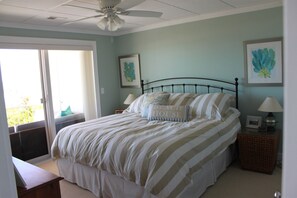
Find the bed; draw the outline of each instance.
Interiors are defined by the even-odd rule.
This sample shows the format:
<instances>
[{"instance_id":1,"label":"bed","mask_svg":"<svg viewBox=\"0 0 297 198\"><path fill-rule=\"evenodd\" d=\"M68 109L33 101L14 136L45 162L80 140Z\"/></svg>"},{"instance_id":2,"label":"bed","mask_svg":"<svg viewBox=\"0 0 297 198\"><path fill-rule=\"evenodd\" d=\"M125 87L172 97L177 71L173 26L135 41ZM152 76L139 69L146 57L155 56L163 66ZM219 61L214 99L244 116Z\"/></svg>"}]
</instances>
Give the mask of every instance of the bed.
<instances>
[{"instance_id":1,"label":"bed","mask_svg":"<svg viewBox=\"0 0 297 198\"><path fill-rule=\"evenodd\" d=\"M61 176L67 180L89 190L98 197L142 197L146 198L165 197L200 197L209 185L213 185L219 176L233 160L233 143L235 142L237 133L240 129L238 105L238 81L230 82L206 78L188 77L186 78L173 78L158 80L141 84L142 94L121 114L107 116L70 126L59 131L53 143L51 150L52 157L57 160L57 164Z\"/></svg>"}]
</instances>

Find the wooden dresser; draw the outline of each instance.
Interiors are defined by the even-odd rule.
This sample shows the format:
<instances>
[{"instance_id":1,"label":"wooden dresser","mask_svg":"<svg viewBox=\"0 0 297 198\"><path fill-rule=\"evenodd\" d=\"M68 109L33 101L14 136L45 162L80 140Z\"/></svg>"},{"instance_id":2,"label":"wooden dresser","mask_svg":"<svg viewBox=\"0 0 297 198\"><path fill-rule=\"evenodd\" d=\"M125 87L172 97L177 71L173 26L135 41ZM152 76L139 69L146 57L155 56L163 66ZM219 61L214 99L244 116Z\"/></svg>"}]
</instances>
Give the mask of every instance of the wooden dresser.
<instances>
[{"instance_id":1,"label":"wooden dresser","mask_svg":"<svg viewBox=\"0 0 297 198\"><path fill-rule=\"evenodd\" d=\"M21 198L61 198L60 187L58 182L64 178L55 175L51 173L40 168L23 161L16 158L13 158L13 162L15 166L18 170L23 179L26 183L27 184L25 188L21 187L17 187L18 197Z\"/></svg>"}]
</instances>

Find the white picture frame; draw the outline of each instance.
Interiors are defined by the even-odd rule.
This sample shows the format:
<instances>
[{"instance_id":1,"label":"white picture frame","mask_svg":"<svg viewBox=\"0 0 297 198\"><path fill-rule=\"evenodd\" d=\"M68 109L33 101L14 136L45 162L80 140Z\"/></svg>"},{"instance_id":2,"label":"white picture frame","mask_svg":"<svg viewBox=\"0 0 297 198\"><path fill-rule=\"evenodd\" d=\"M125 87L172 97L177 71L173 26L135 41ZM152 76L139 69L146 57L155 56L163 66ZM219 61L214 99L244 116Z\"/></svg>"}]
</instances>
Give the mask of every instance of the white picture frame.
<instances>
[{"instance_id":1,"label":"white picture frame","mask_svg":"<svg viewBox=\"0 0 297 198\"><path fill-rule=\"evenodd\" d=\"M247 116L246 123L246 128L248 128L257 129L261 127L262 119L262 117L258 116Z\"/></svg>"}]
</instances>

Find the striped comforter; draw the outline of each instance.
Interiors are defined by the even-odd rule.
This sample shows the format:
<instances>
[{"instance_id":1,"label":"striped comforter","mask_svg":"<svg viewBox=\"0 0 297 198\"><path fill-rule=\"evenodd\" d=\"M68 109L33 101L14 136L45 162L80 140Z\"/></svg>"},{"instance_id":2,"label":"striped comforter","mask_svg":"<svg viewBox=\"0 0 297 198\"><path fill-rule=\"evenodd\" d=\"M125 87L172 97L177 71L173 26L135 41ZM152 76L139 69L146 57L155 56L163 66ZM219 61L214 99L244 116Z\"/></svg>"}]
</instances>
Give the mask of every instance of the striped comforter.
<instances>
[{"instance_id":1,"label":"striped comforter","mask_svg":"<svg viewBox=\"0 0 297 198\"><path fill-rule=\"evenodd\" d=\"M113 174L142 186L148 191L159 197L177 197L192 181L191 176L200 169L201 166L213 157L228 147L236 138L236 134L240 127L238 118L239 114L234 110L229 110L224 121L199 119L193 119L188 122L149 121L145 118L140 117L138 113L129 113L117 114L108 116L67 127L61 130L56 137L52 146L52 158L67 158L75 162L79 163L107 171Z\"/></svg>"}]
</instances>

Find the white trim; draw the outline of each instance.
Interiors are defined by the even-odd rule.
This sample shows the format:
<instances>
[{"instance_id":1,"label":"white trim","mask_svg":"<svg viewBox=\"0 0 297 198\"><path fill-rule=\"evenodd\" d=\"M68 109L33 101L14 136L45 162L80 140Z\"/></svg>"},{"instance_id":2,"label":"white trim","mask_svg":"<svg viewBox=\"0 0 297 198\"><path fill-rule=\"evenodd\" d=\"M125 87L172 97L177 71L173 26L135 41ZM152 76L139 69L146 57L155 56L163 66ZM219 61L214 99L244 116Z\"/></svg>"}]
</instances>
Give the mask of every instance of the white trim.
<instances>
[{"instance_id":1,"label":"white trim","mask_svg":"<svg viewBox=\"0 0 297 198\"><path fill-rule=\"evenodd\" d=\"M296 62L297 40L296 36L297 32L296 20L297 16L296 8L297 8L297 0L285 0L284 3L284 50L285 54L284 59L284 115L283 150L283 163L282 186L282 197L287 198L297 197L297 190L296 186L297 176L297 170L296 172L297 162L296 153L297 149L296 138L297 140L296 126L297 108L296 104L297 96L296 88L297 80L296 75L297 71Z\"/></svg>"},{"instance_id":2,"label":"white trim","mask_svg":"<svg viewBox=\"0 0 297 198\"><path fill-rule=\"evenodd\" d=\"M132 30L120 30L116 32L111 32L103 31L98 28L98 30L91 30L61 27L45 26L41 26L25 24L15 23L8 23L0 22L0 26L4 27L29 29L38 30L53 31L62 32L81 33L98 35L111 36L119 36L127 34L139 32L165 27L181 24L204 20L209 19L226 16L244 13L263 10L282 6L282 1L278 0L277 2L268 3L266 4L248 7L240 8L235 8L230 10L219 12L207 14L203 14L193 17L182 19L172 20L150 25L145 26L137 28L133 28Z\"/></svg>"},{"instance_id":3,"label":"white trim","mask_svg":"<svg viewBox=\"0 0 297 198\"><path fill-rule=\"evenodd\" d=\"M0 22L0 26L10 28L19 28L33 30L51 31L60 32L79 33L87 34L102 35L107 36L112 35L112 32L109 32L101 30L98 27L98 30L93 30L78 28L73 28L58 26L60 27L54 26L35 25L29 24L16 23L4 22Z\"/></svg>"},{"instance_id":4,"label":"white trim","mask_svg":"<svg viewBox=\"0 0 297 198\"><path fill-rule=\"evenodd\" d=\"M94 50L95 47L96 49L96 41L75 40L65 39L42 38L25 37L7 36L0 36L0 40L1 48L20 49L44 49L48 50L53 49L64 49L69 50L67 49L76 50Z\"/></svg>"},{"instance_id":5,"label":"white trim","mask_svg":"<svg viewBox=\"0 0 297 198\"><path fill-rule=\"evenodd\" d=\"M94 72L95 89L95 104L97 108L96 110L97 118L101 117L102 116L101 107L101 100L99 88L100 88L99 83L99 65L97 57L97 49L95 44L93 47L93 56Z\"/></svg>"},{"instance_id":6,"label":"white trim","mask_svg":"<svg viewBox=\"0 0 297 198\"><path fill-rule=\"evenodd\" d=\"M49 62L48 51L46 50L40 50L40 57L42 76L42 81L43 87L42 85L43 95L43 100L44 98L43 106L45 110L44 112L45 116L46 130L48 132L47 135L48 150L50 151L50 147L52 144L56 135L56 128L54 115L53 106L53 100L52 96L50 71L49 66Z\"/></svg>"}]
</instances>

